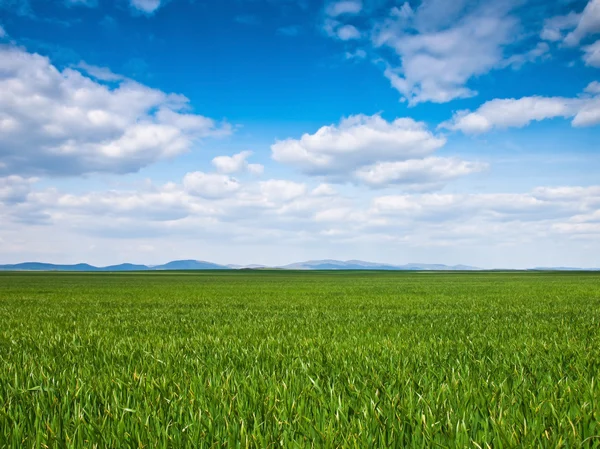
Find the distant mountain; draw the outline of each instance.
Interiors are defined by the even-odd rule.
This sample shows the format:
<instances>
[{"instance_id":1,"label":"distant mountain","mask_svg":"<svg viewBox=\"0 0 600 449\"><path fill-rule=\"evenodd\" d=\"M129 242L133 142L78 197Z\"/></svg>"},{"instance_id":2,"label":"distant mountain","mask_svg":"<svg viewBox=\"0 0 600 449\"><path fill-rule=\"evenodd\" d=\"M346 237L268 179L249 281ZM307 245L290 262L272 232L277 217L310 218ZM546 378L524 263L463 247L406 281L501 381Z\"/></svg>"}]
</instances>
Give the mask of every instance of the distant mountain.
<instances>
[{"instance_id":1,"label":"distant mountain","mask_svg":"<svg viewBox=\"0 0 600 449\"><path fill-rule=\"evenodd\" d=\"M163 265L155 266L151 269L156 270L211 270L228 269L227 266L215 264L210 262L194 260L179 260L167 263Z\"/></svg>"},{"instance_id":2,"label":"distant mountain","mask_svg":"<svg viewBox=\"0 0 600 449\"><path fill-rule=\"evenodd\" d=\"M140 265L128 263L122 263L124 264L115 265L99 268L100 271L144 271L152 269L148 266L144 265Z\"/></svg>"},{"instance_id":3,"label":"distant mountain","mask_svg":"<svg viewBox=\"0 0 600 449\"><path fill-rule=\"evenodd\" d=\"M228 264L226 267L230 269L260 269L269 268L268 266L255 264L245 265Z\"/></svg>"},{"instance_id":4,"label":"distant mountain","mask_svg":"<svg viewBox=\"0 0 600 449\"><path fill-rule=\"evenodd\" d=\"M102 267L98 267L83 263L70 265L62 265L34 262L29 262L16 264L0 265L0 271L55 271L102 272L146 271L159 270L199 270L228 269L228 267L204 261L188 260L181 260L167 263L163 265L151 266L127 263Z\"/></svg>"},{"instance_id":5,"label":"distant mountain","mask_svg":"<svg viewBox=\"0 0 600 449\"><path fill-rule=\"evenodd\" d=\"M57 271L80 272L112 272L145 271L190 270L220 270L269 269L300 270L376 270L399 271L467 271L482 270L479 268L465 265L421 264L412 263L403 265L398 265L368 262L359 260L352 260L344 261L329 259L300 262L278 267L253 264L245 265L222 265L200 260L182 260L172 261L162 265L147 265L126 263L102 267L93 266L85 263L73 264L55 264L35 262L28 262L16 264L0 265L0 271ZM600 271L600 268L542 267L538 267L525 270L510 270L513 271Z\"/></svg>"},{"instance_id":6,"label":"distant mountain","mask_svg":"<svg viewBox=\"0 0 600 449\"><path fill-rule=\"evenodd\" d=\"M83 263L70 265L60 265L47 263L31 262L27 262L23 263L4 265L0 265L0 270L12 270L35 271L99 271L98 268L88 264Z\"/></svg>"},{"instance_id":7,"label":"distant mountain","mask_svg":"<svg viewBox=\"0 0 600 449\"><path fill-rule=\"evenodd\" d=\"M326 259L327 260L315 260L291 264L280 267L286 269L311 270L386 270L390 271L431 270L446 271L469 270L479 270L479 268L463 265L450 266L439 264L418 264L396 265L368 262L357 260L342 261Z\"/></svg>"}]
</instances>

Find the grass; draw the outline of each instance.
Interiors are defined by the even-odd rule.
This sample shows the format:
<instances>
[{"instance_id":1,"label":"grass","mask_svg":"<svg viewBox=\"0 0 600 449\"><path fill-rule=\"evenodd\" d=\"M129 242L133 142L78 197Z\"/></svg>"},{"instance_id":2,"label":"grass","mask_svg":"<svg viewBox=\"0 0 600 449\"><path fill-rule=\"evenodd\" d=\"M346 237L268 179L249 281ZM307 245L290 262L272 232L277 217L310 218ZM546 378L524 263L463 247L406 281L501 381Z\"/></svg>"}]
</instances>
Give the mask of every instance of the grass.
<instances>
[{"instance_id":1,"label":"grass","mask_svg":"<svg viewBox=\"0 0 600 449\"><path fill-rule=\"evenodd\" d=\"M517 447L600 447L600 273L486 273L258 272L197 272L120 274L0 273L0 448L50 448L312 447L502 448Z\"/></svg>"}]
</instances>

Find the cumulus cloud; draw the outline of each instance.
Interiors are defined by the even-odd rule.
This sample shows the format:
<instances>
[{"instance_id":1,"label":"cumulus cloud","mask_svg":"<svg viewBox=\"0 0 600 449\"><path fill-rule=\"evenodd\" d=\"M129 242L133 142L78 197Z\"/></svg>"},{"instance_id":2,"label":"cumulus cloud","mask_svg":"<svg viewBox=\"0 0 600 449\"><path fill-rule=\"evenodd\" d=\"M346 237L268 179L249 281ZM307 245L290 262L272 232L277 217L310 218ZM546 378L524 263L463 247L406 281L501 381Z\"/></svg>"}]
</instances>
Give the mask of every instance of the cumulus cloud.
<instances>
[{"instance_id":1,"label":"cumulus cloud","mask_svg":"<svg viewBox=\"0 0 600 449\"><path fill-rule=\"evenodd\" d=\"M307 189L305 184L286 180L267 180L259 183L260 192L265 199L269 202L274 202L289 201L305 195Z\"/></svg>"},{"instance_id":2,"label":"cumulus cloud","mask_svg":"<svg viewBox=\"0 0 600 449\"><path fill-rule=\"evenodd\" d=\"M600 82L596 81L592 81L585 89L585 92L593 94L600 94Z\"/></svg>"},{"instance_id":3,"label":"cumulus cloud","mask_svg":"<svg viewBox=\"0 0 600 449\"><path fill-rule=\"evenodd\" d=\"M427 190L440 189L448 182L459 177L484 170L488 166L482 163L463 161L456 158L430 157L430 155L445 144L445 139L430 132L423 123L407 118L400 118L389 122L377 115L373 116L356 115L344 119L337 125L323 126L313 134L305 134L299 139L290 139L279 141L272 145L272 157L277 161L294 166L309 175L321 176L332 182L340 183L349 182L366 185L373 188L380 188L392 185L401 186L410 190Z\"/></svg>"},{"instance_id":4,"label":"cumulus cloud","mask_svg":"<svg viewBox=\"0 0 600 449\"><path fill-rule=\"evenodd\" d=\"M549 45L545 42L538 42L534 47L527 51L523 53L518 53L514 54L509 57L504 59L500 64L500 66L511 66L517 69L527 63L532 63L537 61L546 59L550 57L550 49Z\"/></svg>"},{"instance_id":5,"label":"cumulus cloud","mask_svg":"<svg viewBox=\"0 0 600 449\"><path fill-rule=\"evenodd\" d=\"M600 0L590 0L587 4L580 16L577 25L574 30L567 35L564 40L565 45L576 46L586 37L600 32Z\"/></svg>"},{"instance_id":6,"label":"cumulus cloud","mask_svg":"<svg viewBox=\"0 0 600 449\"><path fill-rule=\"evenodd\" d=\"M591 193L594 197L597 193L583 191L579 196L569 199L544 196L544 189L538 189L529 193L453 194L389 195L373 198L371 213L378 215L402 217L408 216L417 221L450 222L456 220L468 220L474 216L480 220L505 222L513 220L528 222L568 219L579 214L583 211L592 210L587 203Z\"/></svg>"},{"instance_id":7,"label":"cumulus cloud","mask_svg":"<svg viewBox=\"0 0 600 449\"><path fill-rule=\"evenodd\" d=\"M120 81L110 72L96 72L93 79L70 67L60 71L45 57L14 47L0 45L0 154L3 164L0 168L0 173L22 174L73 175L96 172L128 173L133 172L158 160L175 156L189 150L198 139L210 136L220 136L232 132L228 124L219 124L212 119L188 112L188 99L180 95L168 94L127 79ZM117 84L109 85L101 83L109 77ZM85 71L95 71L94 67L85 65Z\"/></svg>"},{"instance_id":8,"label":"cumulus cloud","mask_svg":"<svg viewBox=\"0 0 600 449\"><path fill-rule=\"evenodd\" d=\"M544 40L555 42L560 41L564 39L564 31L572 29L576 27L582 15L573 11L566 15L556 16L545 20L543 29L539 36Z\"/></svg>"},{"instance_id":9,"label":"cumulus cloud","mask_svg":"<svg viewBox=\"0 0 600 449\"><path fill-rule=\"evenodd\" d=\"M153 14L161 5L161 0L130 0L131 7L145 14Z\"/></svg>"},{"instance_id":10,"label":"cumulus cloud","mask_svg":"<svg viewBox=\"0 0 600 449\"><path fill-rule=\"evenodd\" d=\"M361 33L355 26L348 24L345 25L337 20L327 19L324 23L323 28L326 33L331 37L344 41L359 39L361 38Z\"/></svg>"},{"instance_id":11,"label":"cumulus cloud","mask_svg":"<svg viewBox=\"0 0 600 449\"><path fill-rule=\"evenodd\" d=\"M594 43L588 46L583 47L584 53L583 59L588 66L596 67L600 67L600 39Z\"/></svg>"},{"instance_id":12,"label":"cumulus cloud","mask_svg":"<svg viewBox=\"0 0 600 449\"><path fill-rule=\"evenodd\" d=\"M395 162L382 162L356 170L355 175L359 180L372 187L386 186L391 184L404 185L414 190L434 190L442 188L447 182L469 174L485 170L489 165L482 163L465 161L455 158L428 157L428 158Z\"/></svg>"},{"instance_id":13,"label":"cumulus cloud","mask_svg":"<svg viewBox=\"0 0 600 449\"><path fill-rule=\"evenodd\" d=\"M349 40L358 39L361 37L361 33L359 31L355 26L351 25L344 25L336 28L336 34L339 39L345 41Z\"/></svg>"},{"instance_id":14,"label":"cumulus cloud","mask_svg":"<svg viewBox=\"0 0 600 449\"><path fill-rule=\"evenodd\" d=\"M596 91L596 83L592 83L586 88L586 92L593 95L584 95L574 98L533 96L516 99L495 99L487 102L474 111L463 110L455 113L452 119L439 125L440 128L461 131L468 134L475 134L487 132L494 128L524 127L534 121L538 121L560 117L565 118L572 118L572 126L590 126L600 123L600 98Z\"/></svg>"},{"instance_id":15,"label":"cumulus cloud","mask_svg":"<svg viewBox=\"0 0 600 449\"><path fill-rule=\"evenodd\" d=\"M362 1L358 0L341 0L329 4L326 9L326 14L332 17L335 17L346 14L352 15L357 14L362 11Z\"/></svg>"},{"instance_id":16,"label":"cumulus cloud","mask_svg":"<svg viewBox=\"0 0 600 449\"><path fill-rule=\"evenodd\" d=\"M305 134L299 139L289 139L277 142L271 146L273 158L277 161L294 165L309 174L329 174L344 173L355 168L382 160L404 160L427 155L445 145L445 140L432 134L424 125L409 118L400 118L390 122L377 115L373 116L355 115L342 120L339 125L322 126L315 134Z\"/></svg>"},{"instance_id":17,"label":"cumulus cloud","mask_svg":"<svg viewBox=\"0 0 600 449\"><path fill-rule=\"evenodd\" d=\"M212 161L213 165L219 173L231 174L235 173L248 172L257 175L263 174L264 166L260 164L248 164L247 158L252 155L252 151L244 151L231 156L221 156L215 157Z\"/></svg>"},{"instance_id":18,"label":"cumulus cloud","mask_svg":"<svg viewBox=\"0 0 600 449\"><path fill-rule=\"evenodd\" d=\"M352 52L346 52L345 54L345 58L348 59L352 59L361 60L365 58L366 58L367 54L365 50L361 49L357 49L356 51Z\"/></svg>"},{"instance_id":19,"label":"cumulus cloud","mask_svg":"<svg viewBox=\"0 0 600 449\"><path fill-rule=\"evenodd\" d=\"M101 81L114 82L118 81L122 81L127 78L122 75L116 74L109 69L105 67L100 67L88 64L84 61L81 61L74 67L86 73L91 77Z\"/></svg>"},{"instance_id":20,"label":"cumulus cloud","mask_svg":"<svg viewBox=\"0 0 600 449\"><path fill-rule=\"evenodd\" d=\"M495 245L522 244L537 239L545 246L549 240L583 238L591 242L598 242L600 213L600 186L540 187L525 193L442 194L438 193L382 195L363 200L357 197L346 198L324 183L312 188L305 184L280 179L242 182L221 174L196 172L187 174L181 183L170 183L160 186L149 185L134 191L122 190L96 191L76 194L60 192L56 189L36 189L32 181L27 179L0 179L0 213L4 218L0 238L14 241L15 232L32 238L36 225L44 224L43 232L69 232L69 240L81 241L82 236L90 236L104 244L108 238L126 238L160 245L169 234L168 247L184 240L186 250L190 251L194 242L204 242L226 237L228 242L244 240L264 242L265 249L274 238L279 248L291 240L312 241L318 245L362 241L398 243L415 247L449 245L460 249L468 242L479 248L484 242L488 251ZM237 254L226 256L239 260Z\"/></svg>"},{"instance_id":21,"label":"cumulus cloud","mask_svg":"<svg viewBox=\"0 0 600 449\"><path fill-rule=\"evenodd\" d=\"M400 66L390 63L384 73L393 87L401 93L412 105L427 101L442 103L458 98L467 98L477 94L466 85L471 78L485 73L502 64L504 47L514 41L518 27L518 21L508 14L509 8L504 7L506 2L483 2L474 9L466 8L466 2L442 2L433 0L424 2L414 13L406 2L402 9L394 8L386 19L377 24L373 31L373 44L377 47L391 47L401 60Z\"/></svg>"},{"instance_id":22,"label":"cumulus cloud","mask_svg":"<svg viewBox=\"0 0 600 449\"><path fill-rule=\"evenodd\" d=\"M37 180L34 178L26 178L12 174L11 176L0 178L0 202L9 203L21 203L26 201L27 197L31 190L31 186Z\"/></svg>"},{"instance_id":23,"label":"cumulus cloud","mask_svg":"<svg viewBox=\"0 0 600 449\"><path fill-rule=\"evenodd\" d=\"M214 199L225 197L240 189L240 183L236 180L226 175L214 173L193 172L185 175L183 182L186 191L192 195L196 195L201 197Z\"/></svg>"}]
</instances>

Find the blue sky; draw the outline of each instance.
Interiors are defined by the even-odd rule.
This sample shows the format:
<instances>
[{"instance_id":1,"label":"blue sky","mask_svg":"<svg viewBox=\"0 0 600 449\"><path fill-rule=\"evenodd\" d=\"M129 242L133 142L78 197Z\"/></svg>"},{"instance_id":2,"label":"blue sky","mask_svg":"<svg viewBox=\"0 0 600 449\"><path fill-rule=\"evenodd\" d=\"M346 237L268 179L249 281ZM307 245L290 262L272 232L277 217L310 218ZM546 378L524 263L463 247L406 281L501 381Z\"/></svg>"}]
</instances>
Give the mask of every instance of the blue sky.
<instances>
[{"instance_id":1,"label":"blue sky","mask_svg":"<svg viewBox=\"0 0 600 449\"><path fill-rule=\"evenodd\" d=\"M278 264L317 258L362 259L394 263L461 263L485 267L600 266L600 0L399 1L377 0L226 0L218 2L195 0L0 0L0 264L32 260L105 264L123 262L160 263L180 257L243 264Z\"/></svg>"}]
</instances>

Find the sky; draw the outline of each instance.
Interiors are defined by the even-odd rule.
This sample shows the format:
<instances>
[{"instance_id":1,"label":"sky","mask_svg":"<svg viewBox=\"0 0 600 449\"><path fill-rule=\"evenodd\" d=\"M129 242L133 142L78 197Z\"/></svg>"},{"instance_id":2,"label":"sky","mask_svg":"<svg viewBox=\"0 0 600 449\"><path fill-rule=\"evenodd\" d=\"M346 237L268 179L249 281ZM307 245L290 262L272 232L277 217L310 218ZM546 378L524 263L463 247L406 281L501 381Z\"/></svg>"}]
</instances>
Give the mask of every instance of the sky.
<instances>
[{"instance_id":1,"label":"sky","mask_svg":"<svg viewBox=\"0 0 600 449\"><path fill-rule=\"evenodd\" d=\"M216 263L280 265L310 259L357 259L398 264L421 263L467 264L484 268L521 268L547 266L600 267L600 0L410 0L0 0L0 264L33 261L105 265L124 262L158 264L177 259L209 260Z\"/></svg>"}]
</instances>

